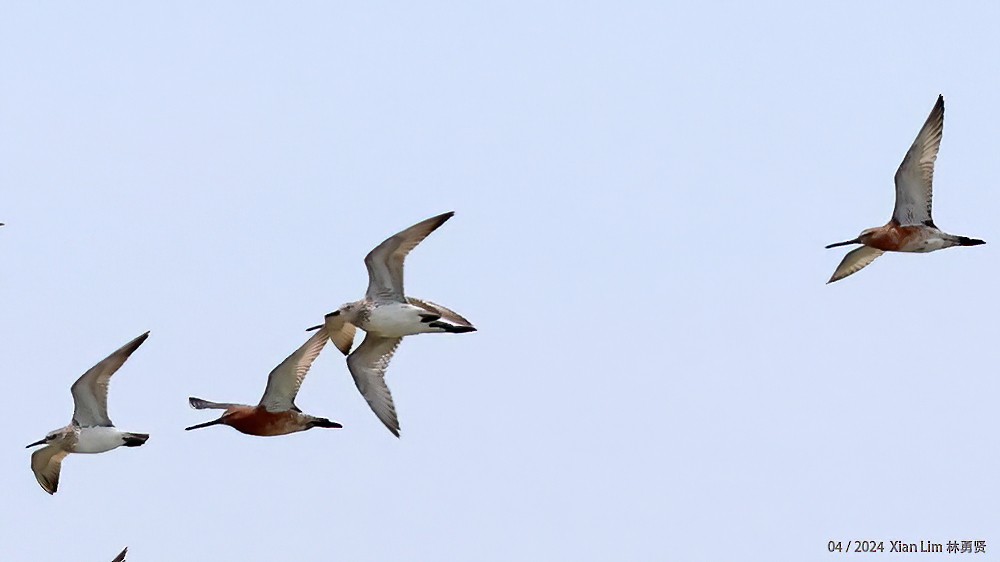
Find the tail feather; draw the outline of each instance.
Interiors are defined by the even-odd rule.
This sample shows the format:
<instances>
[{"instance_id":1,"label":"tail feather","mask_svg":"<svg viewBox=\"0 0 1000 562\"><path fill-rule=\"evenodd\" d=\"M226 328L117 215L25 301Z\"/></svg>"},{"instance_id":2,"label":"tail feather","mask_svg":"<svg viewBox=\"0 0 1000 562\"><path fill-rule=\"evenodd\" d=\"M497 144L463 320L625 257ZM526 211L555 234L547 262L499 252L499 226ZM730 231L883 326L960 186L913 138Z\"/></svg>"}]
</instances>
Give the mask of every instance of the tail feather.
<instances>
[{"instance_id":1,"label":"tail feather","mask_svg":"<svg viewBox=\"0 0 1000 562\"><path fill-rule=\"evenodd\" d=\"M428 326L441 329L449 333L465 333L477 331L477 330L474 326L455 325L445 322L439 321L429 322Z\"/></svg>"},{"instance_id":2,"label":"tail feather","mask_svg":"<svg viewBox=\"0 0 1000 562\"><path fill-rule=\"evenodd\" d=\"M129 447L142 446L148 439L150 434L132 433L128 433L123 435L124 446Z\"/></svg>"},{"instance_id":3,"label":"tail feather","mask_svg":"<svg viewBox=\"0 0 1000 562\"><path fill-rule=\"evenodd\" d=\"M959 244L962 246L973 246L986 244L984 240L971 238L963 236L959 236Z\"/></svg>"},{"instance_id":4,"label":"tail feather","mask_svg":"<svg viewBox=\"0 0 1000 562\"><path fill-rule=\"evenodd\" d=\"M439 315L441 320L449 322L453 324L458 324L472 327L472 323L459 314L454 311L436 303L411 297L406 297L408 303L424 309L431 313Z\"/></svg>"}]
</instances>

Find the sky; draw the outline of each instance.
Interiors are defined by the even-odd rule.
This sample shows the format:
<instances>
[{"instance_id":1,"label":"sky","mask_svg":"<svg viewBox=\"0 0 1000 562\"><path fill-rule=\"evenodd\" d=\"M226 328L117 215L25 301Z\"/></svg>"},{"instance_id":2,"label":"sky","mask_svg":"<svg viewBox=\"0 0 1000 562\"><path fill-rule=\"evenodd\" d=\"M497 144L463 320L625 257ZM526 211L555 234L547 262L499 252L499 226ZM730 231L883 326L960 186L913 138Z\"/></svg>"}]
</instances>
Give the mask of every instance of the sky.
<instances>
[{"instance_id":1,"label":"sky","mask_svg":"<svg viewBox=\"0 0 1000 562\"><path fill-rule=\"evenodd\" d=\"M404 560L827 560L830 540L986 540L988 554L999 549L997 325L1000 225L990 214L998 205L1000 5L994 2L850 2L805 7L796 2L605 2L399 3L186 1L165 3L3 2L0 32L0 368L8 392L0 436L0 541L4 561L110 560L126 545L130 562L237 560L357 561ZM451 210L457 214L409 255L406 292L453 308L475 324L479 332L406 338L386 372L403 431L394 438L369 410L333 345L318 357L296 401L304 411L345 425L274 438L249 437L224 426L184 432L214 413L189 409L186 397L256 404L270 370L306 340L308 327L367 288L363 257L382 240L415 222ZM822 247L887 221L893 206L892 176L939 94L947 100L944 137L935 172L934 220L945 231L985 239L988 244L921 255L889 254L846 280L825 284L846 251ZM72 382L101 358L148 329L152 335L110 382L109 416L122 430L152 434L145 446L66 458L58 493L50 497L34 482L25 445L70 422Z\"/></svg>"}]
</instances>

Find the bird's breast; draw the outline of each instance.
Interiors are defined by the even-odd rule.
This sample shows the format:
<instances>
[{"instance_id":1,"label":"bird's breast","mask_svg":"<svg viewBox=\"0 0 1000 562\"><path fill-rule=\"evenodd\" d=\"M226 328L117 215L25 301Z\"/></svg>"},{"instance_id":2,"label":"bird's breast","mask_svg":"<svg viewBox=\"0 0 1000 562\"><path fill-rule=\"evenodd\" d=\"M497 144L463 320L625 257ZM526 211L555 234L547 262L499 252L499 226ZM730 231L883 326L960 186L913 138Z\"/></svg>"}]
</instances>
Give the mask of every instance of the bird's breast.
<instances>
[{"instance_id":1,"label":"bird's breast","mask_svg":"<svg viewBox=\"0 0 1000 562\"><path fill-rule=\"evenodd\" d=\"M924 229L918 226L905 226L894 224L890 224L877 230L864 244L885 251L900 251L904 252L923 251L929 251L914 249L919 246L919 242L925 237Z\"/></svg>"}]
</instances>

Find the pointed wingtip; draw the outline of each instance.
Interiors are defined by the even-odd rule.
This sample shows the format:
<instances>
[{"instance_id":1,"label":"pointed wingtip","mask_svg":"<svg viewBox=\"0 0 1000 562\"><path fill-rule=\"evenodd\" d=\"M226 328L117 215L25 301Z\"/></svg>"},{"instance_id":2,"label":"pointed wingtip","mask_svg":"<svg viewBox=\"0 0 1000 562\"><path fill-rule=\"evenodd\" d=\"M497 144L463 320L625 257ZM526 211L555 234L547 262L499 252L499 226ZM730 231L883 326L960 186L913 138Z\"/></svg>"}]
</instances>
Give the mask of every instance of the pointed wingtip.
<instances>
[{"instance_id":1,"label":"pointed wingtip","mask_svg":"<svg viewBox=\"0 0 1000 562\"><path fill-rule=\"evenodd\" d=\"M432 218L437 224L436 228L440 226L454 216L455 212L453 211L449 211Z\"/></svg>"},{"instance_id":2,"label":"pointed wingtip","mask_svg":"<svg viewBox=\"0 0 1000 562\"><path fill-rule=\"evenodd\" d=\"M397 420L382 420L385 426L397 439L400 438L400 427Z\"/></svg>"},{"instance_id":3,"label":"pointed wingtip","mask_svg":"<svg viewBox=\"0 0 1000 562\"><path fill-rule=\"evenodd\" d=\"M939 94L939 96L936 101L928 117L928 122L941 120L943 123L943 116L945 108L943 94Z\"/></svg>"},{"instance_id":4,"label":"pointed wingtip","mask_svg":"<svg viewBox=\"0 0 1000 562\"><path fill-rule=\"evenodd\" d=\"M58 477L55 482L53 482L47 478L44 477L40 478L36 478L41 487L46 493L50 495L54 495L57 491L59 486Z\"/></svg>"}]
</instances>

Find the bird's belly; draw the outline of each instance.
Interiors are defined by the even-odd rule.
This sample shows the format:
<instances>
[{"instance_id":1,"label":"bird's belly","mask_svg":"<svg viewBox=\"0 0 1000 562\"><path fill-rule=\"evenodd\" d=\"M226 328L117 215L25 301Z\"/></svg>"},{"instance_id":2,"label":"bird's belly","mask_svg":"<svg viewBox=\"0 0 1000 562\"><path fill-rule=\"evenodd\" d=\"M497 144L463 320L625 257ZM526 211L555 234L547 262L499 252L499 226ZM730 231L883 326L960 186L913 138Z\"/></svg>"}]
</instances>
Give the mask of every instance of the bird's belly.
<instances>
[{"instance_id":1,"label":"bird's belly","mask_svg":"<svg viewBox=\"0 0 1000 562\"><path fill-rule=\"evenodd\" d=\"M258 408L253 415L233 420L229 423L233 428L245 434L257 436L278 436L305 430L307 426L302 415L292 411L276 412L269 412L262 408Z\"/></svg>"},{"instance_id":2,"label":"bird's belly","mask_svg":"<svg viewBox=\"0 0 1000 562\"><path fill-rule=\"evenodd\" d=\"M366 321L361 327L366 331L385 337L398 337L435 331L422 321L421 314L429 314L426 310L409 304L394 303L377 306L370 313Z\"/></svg>"},{"instance_id":3,"label":"bird's belly","mask_svg":"<svg viewBox=\"0 0 1000 562\"><path fill-rule=\"evenodd\" d=\"M938 237L928 237L922 239L910 241L901 247L898 251L920 253L925 253L935 251L955 245L952 242Z\"/></svg>"},{"instance_id":4,"label":"bird's belly","mask_svg":"<svg viewBox=\"0 0 1000 562\"><path fill-rule=\"evenodd\" d=\"M80 429L78 439L73 452L78 453L100 453L115 449L124 444L120 431L113 427L85 427Z\"/></svg>"}]
</instances>

